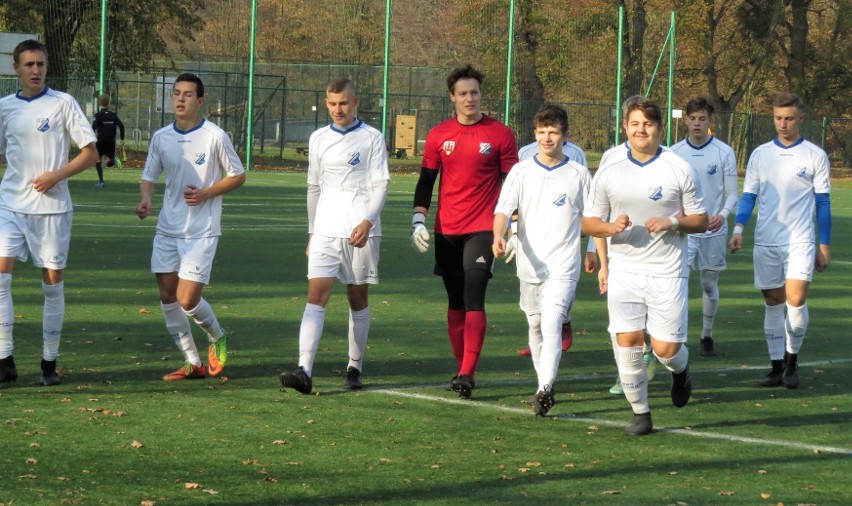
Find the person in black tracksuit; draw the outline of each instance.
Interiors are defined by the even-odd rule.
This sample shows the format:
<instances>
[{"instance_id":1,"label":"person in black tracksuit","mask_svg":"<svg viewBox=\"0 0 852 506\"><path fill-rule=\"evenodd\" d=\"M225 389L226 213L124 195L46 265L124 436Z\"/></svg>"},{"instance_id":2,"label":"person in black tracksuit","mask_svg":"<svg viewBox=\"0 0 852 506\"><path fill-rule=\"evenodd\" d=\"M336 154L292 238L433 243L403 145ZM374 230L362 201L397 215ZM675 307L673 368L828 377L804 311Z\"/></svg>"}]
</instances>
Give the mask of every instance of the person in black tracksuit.
<instances>
[{"instance_id":1,"label":"person in black tracksuit","mask_svg":"<svg viewBox=\"0 0 852 506\"><path fill-rule=\"evenodd\" d=\"M99 154L99 159L96 166L99 181L95 187L105 187L103 176L103 158L107 159L106 163L107 167L111 167L115 165L116 152L116 131L118 131L122 145L124 147L125 131L124 125L115 112L108 110L109 106L109 96L105 94L99 96L98 100L100 108L99 112L95 116L94 121L92 126L97 136L97 142L96 146Z\"/></svg>"}]
</instances>

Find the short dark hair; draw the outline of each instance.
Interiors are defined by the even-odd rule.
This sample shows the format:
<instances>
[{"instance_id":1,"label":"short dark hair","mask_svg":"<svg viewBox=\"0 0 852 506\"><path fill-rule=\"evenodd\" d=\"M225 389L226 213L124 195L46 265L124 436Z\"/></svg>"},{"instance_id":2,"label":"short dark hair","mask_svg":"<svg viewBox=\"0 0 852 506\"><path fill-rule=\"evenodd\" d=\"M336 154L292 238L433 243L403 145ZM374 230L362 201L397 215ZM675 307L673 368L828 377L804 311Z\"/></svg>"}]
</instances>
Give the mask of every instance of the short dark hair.
<instances>
[{"instance_id":1,"label":"short dark hair","mask_svg":"<svg viewBox=\"0 0 852 506\"><path fill-rule=\"evenodd\" d=\"M327 87L326 93L333 93L337 94L342 93L348 88L352 90L354 95L356 91L354 84L350 78L344 77L338 77L331 80Z\"/></svg>"},{"instance_id":2,"label":"short dark hair","mask_svg":"<svg viewBox=\"0 0 852 506\"><path fill-rule=\"evenodd\" d=\"M560 128L563 134L567 132L568 128L568 116L566 110L561 106L554 104L544 104L535 115L534 120L534 124L535 128L552 126Z\"/></svg>"},{"instance_id":3,"label":"short dark hair","mask_svg":"<svg viewBox=\"0 0 852 506\"><path fill-rule=\"evenodd\" d=\"M630 108L639 100L645 99L644 95L640 95L636 94L638 95L633 95L624 100L622 104L622 119L626 120L629 113Z\"/></svg>"},{"instance_id":4,"label":"short dark hair","mask_svg":"<svg viewBox=\"0 0 852 506\"><path fill-rule=\"evenodd\" d=\"M13 51L13 59L14 63L19 63L19 58L21 54L25 51L41 51L47 58L47 49L45 45L38 41L33 39L28 39L17 44Z\"/></svg>"},{"instance_id":5,"label":"short dark hair","mask_svg":"<svg viewBox=\"0 0 852 506\"><path fill-rule=\"evenodd\" d=\"M204 85L202 81L196 74L190 73L182 73L176 78L175 83L176 84L179 82L191 82L196 84L196 95L199 99L204 97Z\"/></svg>"},{"instance_id":6,"label":"short dark hair","mask_svg":"<svg viewBox=\"0 0 852 506\"><path fill-rule=\"evenodd\" d=\"M447 78L447 85L450 93L453 93L455 85L460 79L466 79L471 78L477 80L477 81L481 87L485 75L470 64L466 64L461 66L456 67L452 70Z\"/></svg>"},{"instance_id":7,"label":"short dark hair","mask_svg":"<svg viewBox=\"0 0 852 506\"><path fill-rule=\"evenodd\" d=\"M713 106L705 96L699 96L692 99L687 103L686 108L686 112L687 116L693 114L702 110L705 110L708 114L708 116L712 116L714 114L715 110Z\"/></svg>"},{"instance_id":8,"label":"short dark hair","mask_svg":"<svg viewBox=\"0 0 852 506\"><path fill-rule=\"evenodd\" d=\"M645 118L662 126L662 113L660 107L655 101L643 97L638 99L632 104L627 107L625 111L625 120L634 111L638 110L642 111Z\"/></svg>"},{"instance_id":9,"label":"short dark hair","mask_svg":"<svg viewBox=\"0 0 852 506\"><path fill-rule=\"evenodd\" d=\"M110 99L109 95L105 94L103 94L98 97L98 102L100 107L103 108L107 108L109 107Z\"/></svg>"},{"instance_id":10,"label":"short dark hair","mask_svg":"<svg viewBox=\"0 0 852 506\"><path fill-rule=\"evenodd\" d=\"M773 108L780 107L795 107L799 109L799 111L804 112L805 108L804 101L798 95L791 93L785 92L778 95L774 100L772 104Z\"/></svg>"}]
</instances>

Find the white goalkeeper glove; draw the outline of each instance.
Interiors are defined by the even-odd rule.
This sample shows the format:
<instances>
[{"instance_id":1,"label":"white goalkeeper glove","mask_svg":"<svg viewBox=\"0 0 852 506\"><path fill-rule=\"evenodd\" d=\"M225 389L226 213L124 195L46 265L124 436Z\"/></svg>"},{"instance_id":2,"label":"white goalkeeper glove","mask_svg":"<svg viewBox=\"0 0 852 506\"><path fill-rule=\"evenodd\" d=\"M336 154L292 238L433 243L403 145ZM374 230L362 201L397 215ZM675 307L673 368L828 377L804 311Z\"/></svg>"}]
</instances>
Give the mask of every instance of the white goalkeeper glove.
<instances>
[{"instance_id":1,"label":"white goalkeeper glove","mask_svg":"<svg viewBox=\"0 0 852 506\"><path fill-rule=\"evenodd\" d=\"M511 234L506 244L505 255L505 262L508 264L512 262L515 258L517 251L518 244L517 231L517 221L513 219L510 222L510 228Z\"/></svg>"},{"instance_id":2,"label":"white goalkeeper glove","mask_svg":"<svg viewBox=\"0 0 852 506\"><path fill-rule=\"evenodd\" d=\"M517 235L513 235L506 241L505 258L505 262L508 264L513 262L515 258L517 250L518 244L518 239Z\"/></svg>"},{"instance_id":3,"label":"white goalkeeper glove","mask_svg":"<svg viewBox=\"0 0 852 506\"><path fill-rule=\"evenodd\" d=\"M430 235L425 226L425 214L417 212L413 214L412 221L411 235L410 238L412 247L419 253L426 253L429 248L429 243Z\"/></svg>"}]
</instances>

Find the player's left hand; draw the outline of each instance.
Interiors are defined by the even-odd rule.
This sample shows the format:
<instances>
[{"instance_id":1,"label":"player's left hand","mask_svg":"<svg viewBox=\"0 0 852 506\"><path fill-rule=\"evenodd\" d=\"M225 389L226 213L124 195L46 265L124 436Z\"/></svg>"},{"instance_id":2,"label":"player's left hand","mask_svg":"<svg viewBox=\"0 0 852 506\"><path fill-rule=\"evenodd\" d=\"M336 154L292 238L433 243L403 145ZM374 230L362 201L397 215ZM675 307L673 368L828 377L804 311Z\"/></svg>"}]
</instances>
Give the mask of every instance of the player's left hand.
<instances>
[{"instance_id":1,"label":"player's left hand","mask_svg":"<svg viewBox=\"0 0 852 506\"><path fill-rule=\"evenodd\" d=\"M187 185L184 193L184 197L185 201L188 206L196 206L201 204L208 199L206 193L203 189L199 188L194 185Z\"/></svg>"},{"instance_id":2,"label":"player's left hand","mask_svg":"<svg viewBox=\"0 0 852 506\"><path fill-rule=\"evenodd\" d=\"M606 293L608 289L607 280L608 282L608 267L601 265L600 269L598 273L599 289L599 293L602 295Z\"/></svg>"},{"instance_id":3,"label":"player's left hand","mask_svg":"<svg viewBox=\"0 0 852 506\"><path fill-rule=\"evenodd\" d=\"M369 233L373 225L369 221L365 219L352 230L348 243L349 245L357 248L361 248L365 246L369 237Z\"/></svg>"},{"instance_id":4,"label":"player's left hand","mask_svg":"<svg viewBox=\"0 0 852 506\"><path fill-rule=\"evenodd\" d=\"M33 180L33 186L36 191L40 193L46 193L56 185L61 179L57 174L56 171L49 171L40 175Z\"/></svg>"},{"instance_id":5,"label":"player's left hand","mask_svg":"<svg viewBox=\"0 0 852 506\"><path fill-rule=\"evenodd\" d=\"M505 248L505 253L506 257L505 261L507 264L513 262L516 256L517 251L518 247L518 236L515 234L513 234L506 243Z\"/></svg>"},{"instance_id":6,"label":"player's left hand","mask_svg":"<svg viewBox=\"0 0 852 506\"><path fill-rule=\"evenodd\" d=\"M646 230L650 233L654 233L661 232L671 229L672 227L671 219L667 217L650 217L645 223Z\"/></svg>"}]
</instances>

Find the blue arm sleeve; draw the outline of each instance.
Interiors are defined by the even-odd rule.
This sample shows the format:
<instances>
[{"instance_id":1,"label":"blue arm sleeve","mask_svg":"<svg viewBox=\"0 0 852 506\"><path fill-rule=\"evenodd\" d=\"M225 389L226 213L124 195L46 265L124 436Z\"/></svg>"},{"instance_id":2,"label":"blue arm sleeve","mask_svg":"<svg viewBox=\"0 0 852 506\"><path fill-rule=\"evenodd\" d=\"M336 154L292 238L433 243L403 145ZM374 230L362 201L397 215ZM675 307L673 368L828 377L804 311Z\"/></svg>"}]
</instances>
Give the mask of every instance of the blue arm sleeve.
<instances>
[{"instance_id":1,"label":"blue arm sleeve","mask_svg":"<svg viewBox=\"0 0 852 506\"><path fill-rule=\"evenodd\" d=\"M746 225L750 219L756 202L756 194L744 192L740 198L735 219L735 223L739 224Z\"/></svg>"},{"instance_id":2,"label":"blue arm sleeve","mask_svg":"<svg viewBox=\"0 0 852 506\"><path fill-rule=\"evenodd\" d=\"M827 193L817 193L815 196L817 222L819 230L819 244L830 245L831 227L831 210L829 194Z\"/></svg>"}]
</instances>

